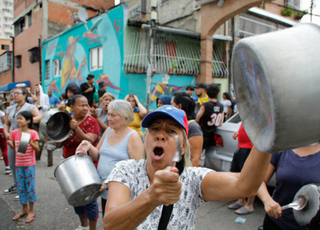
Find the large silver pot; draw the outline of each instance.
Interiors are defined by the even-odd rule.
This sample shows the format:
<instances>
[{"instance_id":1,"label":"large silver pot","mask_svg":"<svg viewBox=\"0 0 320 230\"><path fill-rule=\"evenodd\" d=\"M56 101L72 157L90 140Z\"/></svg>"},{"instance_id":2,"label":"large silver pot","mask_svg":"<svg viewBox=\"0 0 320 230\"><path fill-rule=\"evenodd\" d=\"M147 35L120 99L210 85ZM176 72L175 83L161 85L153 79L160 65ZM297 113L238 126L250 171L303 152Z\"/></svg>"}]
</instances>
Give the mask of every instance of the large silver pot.
<instances>
[{"instance_id":1,"label":"large silver pot","mask_svg":"<svg viewBox=\"0 0 320 230\"><path fill-rule=\"evenodd\" d=\"M101 187L101 182L100 177L97 171L91 158L87 155L74 155L61 162L55 169L54 174L69 204L75 207L82 206L88 204L93 201L102 193L98 191Z\"/></svg>"},{"instance_id":2,"label":"large silver pot","mask_svg":"<svg viewBox=\"0 0 320 230\"><path fill-rule=\"evenodd\" d=\"M320 27L314 24L300 24L292 28L243 39L237 43L232 56L232 64L233 80L238 108L245 129L251 141L256 148L262 152L271 153L308 145L320 141L320 101L317 96L319 92L320 78L319 79L320 67L319 63L320 55Z\"/></svg>"},{"instance_id":3,"label":"large silver pot","mask_svg":"<svg viewBox=\"0 0 320 230\"><path fill-rule=\"evenodd\" d=\"M72 131L69 125L71 119L72 119L70 114L64 111L60 111L57 109L51 109L43 115L41 120L40 123L40 131L41 131L43 135L47 136L52 140L55 142L62 142L67 139L70 135Z\"/></svg>"}]
</instances>

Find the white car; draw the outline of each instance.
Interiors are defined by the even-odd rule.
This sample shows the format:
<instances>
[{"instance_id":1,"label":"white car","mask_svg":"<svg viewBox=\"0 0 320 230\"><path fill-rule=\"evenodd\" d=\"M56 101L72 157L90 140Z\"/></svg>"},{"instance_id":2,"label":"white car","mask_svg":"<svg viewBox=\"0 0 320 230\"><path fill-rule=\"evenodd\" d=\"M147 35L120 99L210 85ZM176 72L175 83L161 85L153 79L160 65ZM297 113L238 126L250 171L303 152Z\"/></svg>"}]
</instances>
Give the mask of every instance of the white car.
<instances>
[{"instance_id":1,"label":"white car","mask_svg":"<svg viewBox=\"0 0 320 230\"><path fill-rule=\"evenodd\" d=\"M224 123L219 127L217 127L215 137L215 145L210 147L205 154L205 167L219 171L230 171L231 164L233 157L238 145L238 139L234 140L232 137L232 134L237 131L238 131L241 124L241 119L238 112L236 113ZM274 187L276 183L275 174L270 180L268 184L269 185Z\"/></svg>"},{"instance_id":2,"label":"white car","mask_svg":"<svg viewBox=\"0 0 320 230\"><path fill-rule=\"evenodd\" d=\"M232 137L232 134L237 131L238 131L241 124L241 120L239 114L240 113L236 113L219 127L217 127L215 137L215 145L206 150L205 167L213 169L217 171L229 171L234 153L236 151L238 144L238 139L234 140Z\"/></svg>"}]
</instances>

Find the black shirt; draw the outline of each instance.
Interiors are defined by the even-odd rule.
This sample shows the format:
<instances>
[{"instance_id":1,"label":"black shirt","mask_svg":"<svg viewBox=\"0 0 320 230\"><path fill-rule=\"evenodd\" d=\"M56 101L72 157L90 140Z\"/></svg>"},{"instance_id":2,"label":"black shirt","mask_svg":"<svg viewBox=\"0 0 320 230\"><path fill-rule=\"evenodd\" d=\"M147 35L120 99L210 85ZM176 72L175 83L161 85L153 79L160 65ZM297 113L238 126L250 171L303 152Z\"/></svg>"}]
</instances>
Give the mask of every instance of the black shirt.
<instances>
[{"instance_id":1,"label":"black shirt","mask_svg":"<svg viewBox=\"0 0 320 230\"><path fill-rule=\"evenodd\" d=\"M95 92L95 86L92 84L93 85L89 86L86 81L84 84L83 82L80 86L80 88L82 95L83 95L88 99L88 103L90 106L91 107L92 107L93 101L93 96ZM85 93L86 90L90 88L91 86L93 89L93 90L87 93Z\"/></svg>"},{"instance_id":2,"label":"black shirt","mask_svg":"<svg viewBox=\"0 0 320 230\"><path fill-rule=\"evenodd\" d=\"M205 107L205 111L203 115L200 120L200 125L203 131L203 135L206 136L213 136L217 126L220 124L221 120L223 117L223 109L224 109L222 104L218 102L209 101L201 105Z\"/></svg>"}]
</instances>

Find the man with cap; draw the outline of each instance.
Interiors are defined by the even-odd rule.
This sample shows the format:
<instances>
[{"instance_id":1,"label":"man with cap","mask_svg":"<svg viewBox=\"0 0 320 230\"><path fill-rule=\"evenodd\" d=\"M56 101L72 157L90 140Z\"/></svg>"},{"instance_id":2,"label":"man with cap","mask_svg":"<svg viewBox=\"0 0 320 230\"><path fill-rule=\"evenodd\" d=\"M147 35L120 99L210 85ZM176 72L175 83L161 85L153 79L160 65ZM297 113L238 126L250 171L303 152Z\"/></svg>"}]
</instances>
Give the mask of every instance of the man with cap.
<instances>
[{"instance_id":1,"label":"man with cap","mask_svg":"<svg viewBox=\"0 0 320 230\"><path fill-rule=\"evenodd\" d=\"M87 82L81 84L80 86L81 94L85 96L88 100L88 103L91 108L93 104L93 96L95 92L95 86L93 84L95 79L93 74L88 74L87 78Z\"/></svg>"},{"instance_id":2,"label":"man with cap","mask_svg":"<svg viewBox=\"0 0 320 230\"><path fill-rule=\"evenodd\" d=\"M206 90L207 84L205 83L200 83L195 86L196 90L196 94L197 98L196 102L196 106L200 108L200 106L204 103L209 101L208 98L208 96Z\"/></svg>"}]
</instances>

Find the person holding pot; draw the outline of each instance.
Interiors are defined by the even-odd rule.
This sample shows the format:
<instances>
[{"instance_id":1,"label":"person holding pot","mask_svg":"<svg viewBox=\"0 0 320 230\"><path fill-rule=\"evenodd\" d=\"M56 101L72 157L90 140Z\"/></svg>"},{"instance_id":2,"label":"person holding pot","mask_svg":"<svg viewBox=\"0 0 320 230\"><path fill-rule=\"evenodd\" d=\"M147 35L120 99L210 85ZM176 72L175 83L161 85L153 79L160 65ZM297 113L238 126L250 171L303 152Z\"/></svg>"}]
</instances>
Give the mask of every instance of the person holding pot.
<instances>
[{"instance_id":1,"label":"person holding pot","mask_svg":"<svg viewBox=\"0 0 320 230\"><path fill-rule=\"evenodd\" d=\"M143 134L141 124L142 119L146 116L147 112L146 108L141 104L137 96L136 95L131 93L126 96L124 100L128 100L131 105L133 110L134 117L134 119L129 125L129 127L137 131L140 136L142 137Z\"/></svg>"},{"instance_id":2,"label":"person holding pot","mask_svg":"<svg viewBox=\"0 0 320 230\"><path fill-rule=\"evenodd\" d=\"M258 196L264 204L264 206L266 213L263 225L264 230L301 230L305 229L299 225L294 218L292 209L282 210L281 206L288 204L292 202L297 192L305 185L313 183L320 184L320 144L319 144L309 146L273 154L272 155L268 170L265 179L258 192ZM277 179L276 187L271 198L266 186L274 172L276 172L276 181Z\"/></svg>"},{"instance_id":3,"label":"person holding pot","mask_svg":"<svg viewBox=\"0 0 320 230\"><path fill-rule=\"evenodd\" d=\"M17 88L13 90L13 101L16 104L7 108L6 113L5 121L3 129L6 139L8 139L11 131L18 128L17 119L17 115L19 112L26 111L30 111L33 117L33 123L39 123L42 117L39 111L35 105L30 104L26 102L27 93L26 89L22 88ZM15 193L17 192L16 183L16 176L15 157L15 153L13 149L9 148L6 149L8 149L8 153L9 163L11 170L13 178L13 185L9 188L5 190L4 189L4 194L8 194ZM18 200L20 196L16 196L15 199Z\"/></svg>"},{"instance_id":4,"label":"person holding pot","mask_svg":"<svg viewBox=\"0 0 320 230\"><path fill-rule=\"evenodd\" d=\"M270 159L270 155L264 154L253 148L251 153L241 173L217 172L210 169L199 167L190 167L190 150L186 132L188 128L187 122L184 122L185 112L170 105L165 105L147 115L142 122L142 126L146 128L144 145L146 158L138 161L134 160L122 161L116 164L105 183L108 188L108 201L106 205L106 214L103 221L104 229L157 229L158 225L167 225L162 229L194 229L195 223L196 211L204 201L224 201L254 195L259 188L265 176ZM177 137L181 143L180 160L174 165L178 142ZM165 218L159 224L162 213L169 218L164 224Z\"/></svg>"},{"instance_id":5,"label":"person holding pot","mask_svg":"<svg viewBox=\"0 0 320 230\"><path fill-rule=\"evenodd\" d=\"M63 150L63 154L65 158L71 157L76 154L76 149L81 142L81 141L86 140L94 146L97 144L99 133L99 125L95 118L94 118L88 114L89 109L89 105L86 97L82 95L74 95L70 100L70 107L73 112L72 119L70 122L70 128L73 130L70 135L68 139L63 142L59 143L55 143L58 148L64 147ZM95 230L98 217L99 213L97 200L94 201L84 206L74 207L75 212L79 217L81 224L77 229L86 229Z\"/></svg>"},{"instance_id":6,"label":"person holding pot","mask_svg":"<svg viewBox=\"0 0 320 230\"><path fill-rule=\"evenodd\" d=\"M97 120L99 124L100 130L99 140L100 140L104 132L108 127L108 107L109 103L115 99L114 95L110 93L104 93L100 99L101 108L95 109L97 108L91 108L90 111L91 116L92 116Z\"/></svg>"},{"instance_id":7,"label":"person holding pot","mask_svg":"<svg viewBox=\"0 0 320 230\"><path fill-rule=\"evenodd\" d=\"M107 178L115 164L120 161L128 159L133 159L138 160L142 158L143 152L143 145L139 134L128 126L134 119L131 104L124 100L113 100L108 107L108 123L109 127L103 135L96 148L89 141L82 141L82 142L76 151L83 154L89 152L90 156L96 161L99 160L98 169L97 167L102 183ZM104 191L101 195L101 200L103 216L105 212L105 207L108 196L108 191Z\"/></svg>"}]
</instances>

